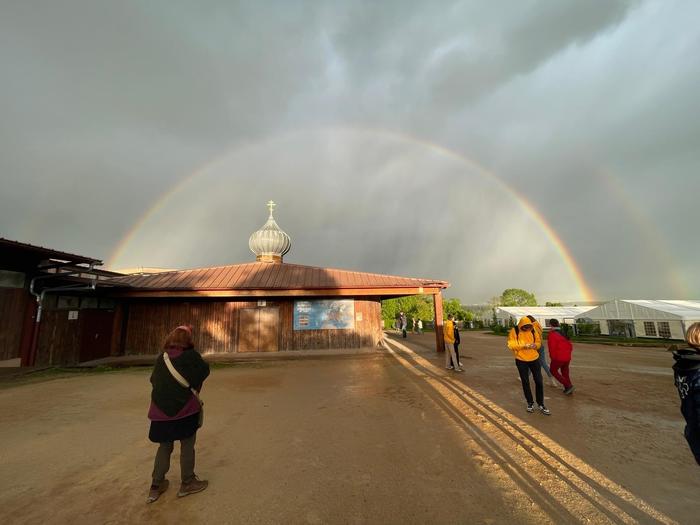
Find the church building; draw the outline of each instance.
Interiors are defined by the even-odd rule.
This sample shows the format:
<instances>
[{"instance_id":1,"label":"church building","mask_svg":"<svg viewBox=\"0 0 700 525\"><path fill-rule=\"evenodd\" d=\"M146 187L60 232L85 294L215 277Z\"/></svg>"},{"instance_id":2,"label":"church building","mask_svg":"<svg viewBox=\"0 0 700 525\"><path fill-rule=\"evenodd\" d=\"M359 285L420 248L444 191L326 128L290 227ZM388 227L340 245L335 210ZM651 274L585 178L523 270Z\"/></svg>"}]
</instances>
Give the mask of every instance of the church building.
<instances>
[{"instance_id":1,"label":"church building","mask_svg":"<svg viewBox=\"0 0 700 525\"><path fill-rule=\"evenodd\" d=\"M81 300L107 302L114 305L110 320L95 328L94 340L109 341L94 358L111 356L157 354L166 335L176 325L193 324L196 348L203 354L258 352L281 352L319 349L376 348L383 337L381 299L420 294L431 294L435 299L436 319L442 320L441 291L450 285L444 281L404 277L284 263L283 259L291 247L291 239L277 224L273 216L274 202L268 202L269 216L264 226L250 236L249 246L256 259L252 262L213 267L121 276L100 282L95 291L76 301L54 301L53 310L60 304L79 305ZM68 311L51 317L59 326L42 326L37 364L70 364L65 357L80 354L73 348L57 348L48 333L69 330L71 317ZM435 335L438 351L442 348L441 322ZM67 345L81 344L74 337L66 337Z\"/></svg>"}]
</instances>

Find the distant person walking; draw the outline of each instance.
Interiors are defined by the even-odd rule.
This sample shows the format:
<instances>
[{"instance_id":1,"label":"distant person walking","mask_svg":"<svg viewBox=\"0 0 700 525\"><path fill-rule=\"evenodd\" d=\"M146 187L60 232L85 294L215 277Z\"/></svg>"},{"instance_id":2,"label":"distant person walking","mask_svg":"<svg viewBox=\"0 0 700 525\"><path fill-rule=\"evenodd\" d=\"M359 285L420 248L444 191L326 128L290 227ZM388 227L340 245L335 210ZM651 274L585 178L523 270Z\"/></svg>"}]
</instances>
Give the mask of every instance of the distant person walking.
<instances>
[{"instance_id":1,"label":"distant person walking","mask_svg":"<svg viewBox=\"0 0 700 525\"><path fill-rule=\"evenodd\" d=\"M445 348L445 367L449 370L454 370L462 373L463 369L459 364L459 362L455 354L454 345L455 341L453 315L449 315L448 318L443 327L443 333Z\"/></svg>"},{"instance_id":2,"label":"distant person walking","mask_svg":"<svg viewBox=\"0 0 700 525\"><path fill-rule=\"evenodd\" d=\"M537 349L541 346L541 339L532 322L528 317L522 317L518 324L509 331L507 345L514 355L516 364L522 384L523 392L527 402L527 412L534 412L534 406L529 377L531 372L535 382L536 398L539 409L545 415L552 414L544 404L544 391L538 353Z\"/></svg>"},{"instance_id":3,"label":"distant person walking","mask_svg":"<svg viewBox=\"0 0 700 525\"><path fill-rule=\"evenodd\" d=\"M530 320L533 325L535 331L538 333L540 341L540 345L537 349L539 357L539 361L541 366L545 371L552 385L558 387L559 385L551 372L550 367L547 362L545 345L543 337L543 330L541 324L531 315L527 315L528 319Z\"/></svg>"},{"instance_id":4,"label":"distant person walking","mask_svg":"<svg viewBox=\"0 0 700 525\"><path fill-rule=\"evenodd\" d=\"M413 317L412 320L412 331L413 333L417 333L417 321L416 317Z\"/></svg>"},{"instance_id":5,"label":"distant person walking","mask_svg":"<svg viewBox=\"0 0 700 525\"><path fill-rule=\"evenodd\" d=\"M210 372L208 365L194 348L191 326L178 326L166 338L163 346L164 350L157 358L150 380L152 385L151 402L148 417L151 421L149 439L159 445L155 458L152 481L147 502L151 503L155 501L167 490L169 483L165 476L169 469L175 441L180 441L181 486L177 495L180 497L206 490L209 483L205 480L199 480L194 471L196 433L201 424L202 406L198 394Z\"/></svg>"},{"instance_id":6,"label":"distant person walking","mask_svg":"<svg viewBox=\"0 0 700 525\"><path fill-rule=\"evenodd\" d=\"M460 367L458 368L463 368L460 358L459 353L459 347L461 340L457 321L454 321L454 336L455 340L454 345L456 361L455 367L456 366Z\"/></svg>"},{"instance_id":7,"label":"distant person walking","mask_svg":"<svg viewBox=\"0 0 700 525\"><path fill-rule=\"evenodd\" d=\"M549 322L551 329L548 335L548 345L551 362L550 368L553 375L564 387L564 393L568 395L572 393L575 389L571 382L569 375L569 367L571 359L573 347L571 342L560 330L560 322L556 319L550 319Z\"/></svg>"},{"instance_id":8,"label":"distant person walking","mask_svg":"<svg viewBox=\"0 0 700 525\"><path fill-rule=\"evenodd\" d=\"M402 334L402 338L407 338L407 318L404 312L400 312L400 327Z\"/></svg>"},{"instance_id":9,"label":"distant person walking","mask_svg":"<svg viewBox=\"0 0 700 525\"><path fill-rule=\"evenodd\" d=\"M423 333L423 324L421 319L418 319L418 326L417 324L418 329L418 333L421 334Z\"/></svg>"},{"instance_id":10,"label":"distant person walking","mask_svg":"<svg viewBox=\"0 0 700 525\"><path fill-rule=\"evenodd\" d=\"M674 380L681 402L681 411L686 423L684 435L698 465L700 465L700 323L695 322L686 330L686 338L689 348L679 349L671 348L675 362L673 366Z\"/></svg>"}]
</instances>

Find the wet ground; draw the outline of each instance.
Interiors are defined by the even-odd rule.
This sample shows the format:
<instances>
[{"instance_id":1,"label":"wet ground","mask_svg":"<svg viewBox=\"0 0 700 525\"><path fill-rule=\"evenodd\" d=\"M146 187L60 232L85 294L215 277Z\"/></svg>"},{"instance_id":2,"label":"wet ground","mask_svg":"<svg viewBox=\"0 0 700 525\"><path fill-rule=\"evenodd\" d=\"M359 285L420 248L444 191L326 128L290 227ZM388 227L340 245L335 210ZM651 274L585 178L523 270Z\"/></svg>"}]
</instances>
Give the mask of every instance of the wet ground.
<instances>
[{"instance_id":1,"label":"wet ground","mask_svg":"<svg viewBox=\"0 0 700 525\"><path fill-rule=\"evenodd\" d=\"M147 441L148 369L59 378L0 389L0 507L6 523L673 523L696 523L700 473L682 436L682 424L668 356L662 349L577 345L571 375L577 390L571 397L548 385L544 393L553 416L526 413L515 366L502 337L469 332L463 334L464 373L447 372L434 352L434 335L411 335L405 340L391 336L388 351L331 359L245 363L214 369L203 390L208 416L198 436L197 473L212 483L208 491L181 499L175 497L179 472L176 448L169 477L174 485L156 504L145 504L155 446Z\"/></svg>"}]
</instances>

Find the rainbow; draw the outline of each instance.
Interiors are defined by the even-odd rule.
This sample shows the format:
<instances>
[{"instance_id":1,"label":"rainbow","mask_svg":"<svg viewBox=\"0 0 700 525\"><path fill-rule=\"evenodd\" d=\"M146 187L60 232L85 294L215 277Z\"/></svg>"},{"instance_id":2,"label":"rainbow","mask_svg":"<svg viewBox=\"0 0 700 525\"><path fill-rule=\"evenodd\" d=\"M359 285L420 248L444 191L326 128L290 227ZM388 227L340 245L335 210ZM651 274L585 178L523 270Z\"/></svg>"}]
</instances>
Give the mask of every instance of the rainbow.
<instances>
[{"instance_id":1,"label":"rainbow","mask_svg":"<svg viewBox=\"0 0 700 525\"><path fill-rule=\"evenodd\" d=\"M583 274L566 245L535 206L513 188L495 174L471 159L461 154L444 146L415 137L384 129L344 127L333 127L331 128L319 128L318 131L350 131L374 134L378 136L406 142L424 147L465 165L474 170L480 175L489 179L514 199L525 213L529 215L542 230L563 261L577 286L584 301L595 301L595 295L586 282ZM119 242L108 259L108 266L113 266L115 261L119 258L134 237L149 219L165 206L169 200L191 182L205 173L211 168L223 160L231 151L227 151L225 155L218 156L197 169L165 192L146 210Z\"/></svg>"},{"instance_id":2,"label":"rainbow","mask_svg":"<svg viewBox=\"0 0 700 525\"><path fill-rule=\"evenodd\" d=\"M673 252L658 227L640 208L631 198L619 178L614 175L609 169L601 168L594 172L599 181L611 195L615 197L616 201L627 215L631 222L636 225L638 231L644 235L649 246L655 247L653 254L666 270L668 281L676 297L687 297L691 294L682 273L671 256Z\"/></svg>"}]
</instances>

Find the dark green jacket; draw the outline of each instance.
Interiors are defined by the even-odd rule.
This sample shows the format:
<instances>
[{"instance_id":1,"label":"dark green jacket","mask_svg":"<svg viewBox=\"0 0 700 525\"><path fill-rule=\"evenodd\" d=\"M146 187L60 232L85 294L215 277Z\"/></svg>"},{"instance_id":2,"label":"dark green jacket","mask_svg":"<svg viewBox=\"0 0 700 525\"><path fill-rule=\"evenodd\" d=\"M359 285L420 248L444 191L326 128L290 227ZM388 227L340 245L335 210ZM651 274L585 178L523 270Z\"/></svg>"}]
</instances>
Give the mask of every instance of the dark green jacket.
<instances>
[{"instance_id":1,"label":"dark green jacket","mask_svg":"<svg viewBox=\"0 0 700 525\"><path fill-rule=\"evenodd\" d=\"M168 416L173 417L180 411L191 398L192 394L190 390L180 385L167 368L163 358L163 354L159 354L150 379L152 386L151 401ZM188 349L181 352L177 350L170 350L171 361L175 368L189 383L195 390L200 391L203 383L210 373L209 366L195 349Z\"/></svg>"}]
</instances>

